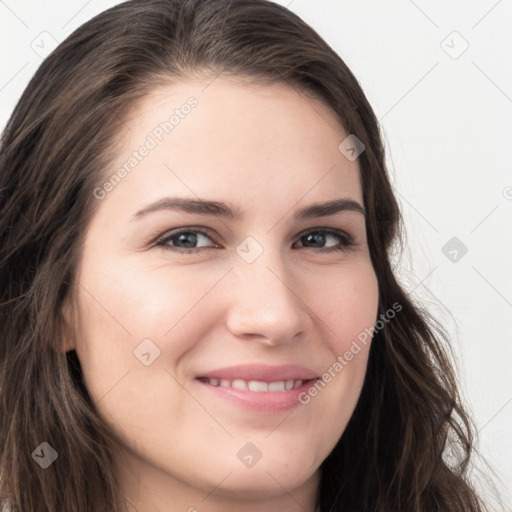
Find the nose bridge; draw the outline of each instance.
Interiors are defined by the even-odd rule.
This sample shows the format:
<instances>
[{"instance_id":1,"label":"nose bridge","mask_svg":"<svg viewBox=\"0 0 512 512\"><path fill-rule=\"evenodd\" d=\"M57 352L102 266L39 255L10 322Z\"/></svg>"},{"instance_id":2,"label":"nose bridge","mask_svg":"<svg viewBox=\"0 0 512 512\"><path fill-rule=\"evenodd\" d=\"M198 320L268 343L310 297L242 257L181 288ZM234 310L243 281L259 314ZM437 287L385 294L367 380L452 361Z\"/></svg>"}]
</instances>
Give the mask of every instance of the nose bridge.
<instances>
[{"instance_id":1,"label":"nose bridge","mask_svg":"<svg viewBox=\"0 0 512 512\"><path fill-rule=\"evenodd\" d=\"M254 258L256 248L254 241L249 241L249 250L236 259L235 267L232 278L237 282L231 281L233 299L231 303L228 318L228 326L232 333L238 336L246 334L259 335L269 343L276 344L289 341L305 327L304 321L305 317L304 305L294 289L294 282L283 261L279 248L265 247L254 260L244 259L244 255L251 253Z\"/></svg>"}]
</instances>

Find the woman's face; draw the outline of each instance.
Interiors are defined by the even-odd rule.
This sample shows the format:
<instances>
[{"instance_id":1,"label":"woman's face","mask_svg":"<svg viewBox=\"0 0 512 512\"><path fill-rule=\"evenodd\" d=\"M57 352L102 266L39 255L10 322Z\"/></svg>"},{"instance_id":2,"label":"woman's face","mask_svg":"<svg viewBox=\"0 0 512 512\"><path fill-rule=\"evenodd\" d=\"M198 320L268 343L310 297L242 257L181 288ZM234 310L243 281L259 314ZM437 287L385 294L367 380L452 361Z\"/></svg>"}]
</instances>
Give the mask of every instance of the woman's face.
<instances>
[{"instance_id":1,"label":"woman's face","mask_svg":"<svg viewBox=\"0 0 512 512\"><path fill-rule=\"evenodd\" d=\"M213 81L186 81L156 90L134 109L119 137L122 147L95 193L98 208L87 231L77 278L77 335L67 340L65 350L76 348L88 390L103 418L115 429L124 448L118 455L132 502L169 503L166 492L180 505L205 510L216 499L264 499L284 495L292 507L318 485L318 467L339 440L356 405L365 375L369 345L352 343L363 330L373 326L377 316L378 288L367 245L358 160L346 157L338 147L349 134L340 127L333 113L323 104L284 85L242 85L221 76ZM197 493L206 501L180 503L177 497ZM310 208L342 199L341 208Z\"/></svg>"}]
</instances>

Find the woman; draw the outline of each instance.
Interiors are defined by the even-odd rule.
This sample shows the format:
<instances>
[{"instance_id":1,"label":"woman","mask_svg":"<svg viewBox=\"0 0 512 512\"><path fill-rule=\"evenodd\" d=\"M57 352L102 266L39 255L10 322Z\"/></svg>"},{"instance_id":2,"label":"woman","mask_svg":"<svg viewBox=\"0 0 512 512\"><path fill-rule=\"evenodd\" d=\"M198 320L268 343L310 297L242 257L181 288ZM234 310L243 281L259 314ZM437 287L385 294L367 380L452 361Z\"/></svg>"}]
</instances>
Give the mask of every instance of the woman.
<instances>
[{"instance_id":1,"label":"woman","mask_svg":"<svg viewBox=\"0 0 512 512\"><path fill-rule=\"evenodd\" d=\"M482 511L484 506L466 475L473 447L472 424L460 399L441 329L406 295L393 274L389 255L399 234L400 212L388 179L377 120L358 82L338 55L309 27L285 8L263 0L134 0L113 7L80 27L45 60L20 99L3 135L0 162L1 387L2 409L0 473L2 504L8 511L301 511Z\"/></svg>"}]
</instances>

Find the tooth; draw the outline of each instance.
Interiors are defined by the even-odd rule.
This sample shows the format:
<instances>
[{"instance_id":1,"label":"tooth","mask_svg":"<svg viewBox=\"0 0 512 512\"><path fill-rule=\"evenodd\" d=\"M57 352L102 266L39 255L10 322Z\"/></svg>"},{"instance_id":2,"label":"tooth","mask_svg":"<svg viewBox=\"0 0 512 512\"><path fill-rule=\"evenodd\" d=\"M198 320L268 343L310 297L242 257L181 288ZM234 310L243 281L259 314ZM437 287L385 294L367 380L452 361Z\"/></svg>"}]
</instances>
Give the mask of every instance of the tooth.
<instances>
[{"instance_id":1,"label":"tooth","mask_svg":"<svg viewBox=\"0 0 512 512\"><path fill-rule=\"evenodd\" d=\"M249 381L248 383L248 387L250 391L254 391L259 392L264 391L268 391L268 384L267 382L257 381Z\"/></svg>"},{"instance_id":2,"label":"tooth","mask_svg":"<svg viewBox=\"0 0 512 512\"><path fill-rule=\"evenodd\" d=\"M234 381L233 379L231 386L236 389L242 390L246 390L248 389L246 381L239 379L235 379Z\"/></svg>"},{"instance_id":3,"label":"tooth","mask_svg":"<svg viewBox=\"0 0 512 512\"><path fill-rule=\"evenodd\" d=\"M276 381L278 382L273 382L269 383L268 388L269 391L285 391L285 382L283 381Z\"/></svg>"},{"instance_id":4,"label":"tooth","mask_svg":"<svg viewBox=\"0 0 512 512\"><path fill-rule=\"evenodd\" d=\"M219 379L214 378L210 378L212 379L209 379L209 383L214 386L219 386L219 381L220 383Z\"/></svg>"},{"instance_id":5,"label":"tooth","mask_svg":"<svg viewBox=\"0 0 512 512\"><path fill-rule=\"evenodd\" d=\"M293 389L295 380L287 380L285 383L285 388L286 390L290 390Z\"/></svg>"},{"instance_id":6,"label":"tooth","mask_svg":"<svg viewBox=\"0 0 512 512\"><path fill-rule=\"evenodd\" d=\"M304 381L302 380L296 380L294 383L294 388L292 389L296 389L302 386L302 385Z\"/></svg>"},{"instance_id":7,"label":"tooth","mask_svg":"<svg viewBox=\"0 0 512 512\"><path fill-rule=\"evenodd\" d=\"M220 387L230 387L231 383L231 381L227 379L221 379L220 382Z\"/></svg>"}]
</instances>

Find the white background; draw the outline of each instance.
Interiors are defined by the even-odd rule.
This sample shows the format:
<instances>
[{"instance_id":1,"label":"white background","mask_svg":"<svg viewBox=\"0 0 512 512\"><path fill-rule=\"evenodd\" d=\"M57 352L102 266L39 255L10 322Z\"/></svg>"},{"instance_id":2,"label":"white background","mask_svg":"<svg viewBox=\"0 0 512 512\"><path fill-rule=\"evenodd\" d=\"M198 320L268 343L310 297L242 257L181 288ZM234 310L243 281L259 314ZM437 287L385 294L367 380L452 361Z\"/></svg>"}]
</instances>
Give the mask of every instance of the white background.
<instances>
[{"instance_id":1,"label":"white background","mask_svg":"<svg viewBox=\"0 0 512 512\"><path fill-rule=\"evenodd\" d=\"M510 511L512 479L512 325L512 49L512 0L451 1L429 0L347 1L323 0L279 0L315 28L342 57L359 80L381 123L388 154L388 164L406 222L408 241L400 269L401 280L448 328L457 358L462 389L479 431L477 444L502 481L501 490ZM94 15L119 2L103 0L56 0L41 2L22 0L0 0L0 129L4 127L20 95L41 62L45 52ZM468 248L465 255L457 247L442 248L454 236Z\"/></svg>"}]
</instances>

